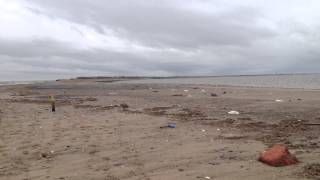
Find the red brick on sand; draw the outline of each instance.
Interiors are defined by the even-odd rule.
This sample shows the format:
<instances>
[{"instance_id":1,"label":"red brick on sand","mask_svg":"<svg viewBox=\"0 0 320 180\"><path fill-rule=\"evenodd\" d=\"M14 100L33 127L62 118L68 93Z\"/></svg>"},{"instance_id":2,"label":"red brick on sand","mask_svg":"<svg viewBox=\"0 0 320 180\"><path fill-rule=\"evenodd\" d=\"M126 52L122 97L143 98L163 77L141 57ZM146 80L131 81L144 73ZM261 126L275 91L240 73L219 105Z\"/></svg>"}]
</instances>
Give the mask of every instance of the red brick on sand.
<instances>
[{"instance_id":1,"label":"red brick on sand","mask_svg":"<svg viewBox=\"0 0 320 180\"><path fill-rule=\"evenodd\" d=\"M291 154L286 146L281 144L277 144L279 145L274 145L273 147L262 153L258 160L262 162L271 166L279 167L280 166L286 166L296 164L299 162L296 157Z\"/></svg>"}]
</instances>

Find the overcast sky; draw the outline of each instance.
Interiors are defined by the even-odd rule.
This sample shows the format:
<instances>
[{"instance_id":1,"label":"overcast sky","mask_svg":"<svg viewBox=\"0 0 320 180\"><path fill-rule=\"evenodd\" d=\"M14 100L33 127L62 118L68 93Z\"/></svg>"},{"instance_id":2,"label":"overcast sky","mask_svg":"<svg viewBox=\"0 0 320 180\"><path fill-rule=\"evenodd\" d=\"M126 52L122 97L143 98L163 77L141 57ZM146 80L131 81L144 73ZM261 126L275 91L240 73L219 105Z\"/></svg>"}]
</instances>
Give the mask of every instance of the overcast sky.
<instances>
[{"instance_id":1,"label":"overcast sky","mask_svg":"<svg viewBox=\"0 0 320 180\"><path fill-rule=\"evenodd\" d=\"M309 73L320 72L320 0L314 0L206 0L56 0L0 0L0 80L20 80L65 78L78 76L109 75L149 75L156 76L189 75L256 74L275 73Z\"/></svg>"}]
</instances>

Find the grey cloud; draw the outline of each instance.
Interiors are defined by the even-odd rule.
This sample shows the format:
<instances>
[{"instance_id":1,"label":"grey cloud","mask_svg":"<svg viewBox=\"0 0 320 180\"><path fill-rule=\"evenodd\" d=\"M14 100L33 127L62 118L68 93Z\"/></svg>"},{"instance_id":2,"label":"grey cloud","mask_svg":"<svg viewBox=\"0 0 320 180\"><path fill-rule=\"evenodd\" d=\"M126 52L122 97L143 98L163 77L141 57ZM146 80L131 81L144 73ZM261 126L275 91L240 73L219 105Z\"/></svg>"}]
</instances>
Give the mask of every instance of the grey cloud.
<instances>
[{"instance_id":1,"label":"grey cloud","mask_svg":"<svg viewBox=\"0 0 320 180\"><path fill-rule=\"evenodd\" d=\"M109 51L102 49L96 49L84 50L73 48L67 44L58 42L51 40L40 40L28 42L22 41L8 41L0 40L0 60L2 64L8 63L13 63L24 72L27 73L29 70L35 73L60 73L72 72L76 70L103 74L115 75L113 74L124 75L154 74L152 72L160 71L175 74L177 70L178 65L174 66L171 62L163 63L161 59L156 57L156 60L151 61L144 56L131 53ZM183 73L181 69L192 69L190 65L185 63L185 68L182 63L179 72ZM30 70L21 67L30 67ZM15 52L19 49L19 53Z\"/></svg>"},{"instance_id":2,"label":"grey cloud","mask_svg":"<svg viewBox=\"0 0 320 180\"><path fill-rule=\"evenodd\" d=\"M117 51L106 47L81 49L74 44L63 42L53 38L47 38L5 39L0 39L0 77L6 79L11 77L18 78L39 78L54 78L91 75L208 75L241 74L283 73L300 72L319 72L320 62L318 58L320 54L319 32L316 24L308 26L300 22L288 21L282 24L267 17L264 10L252 7L238 6L229 7L221 12L203 12L196 10L191 10L184 7L184 3L189 3L181 0L166 0L160 1L148 0L130 0L124 1L112 0L108 1L90 0L71 0L67 1L59 0L26 0L26 6L30 12L38 16L49 17L48 21L53 20L65 20L71 24L71 29L85 38L85 33L77 24L85 25L86 27L93 28L99 33L106 36L110 36L107 31L111 29L117 37L125 40L130 43L154 49L150 51L135 52L128 50ZM271 21L272 26L263 25L264 20ZM47 32L49 37L51 32Z\"/></svg>"},{"instance_id":3,"label":"grey cloud","mask_svg":"<svg viewBox=\"0 0 320 180\"><path fill-rule=\"evenodd\" d=\"M277 34L266 27L261 27L257 25L257 21L261 18L263 18L263 14L257 10L250 8L238 7L222 13L205 14L191 11L181 8L181 4L170 1L122 1L112 0L107 2L95 0L91 1L84 0L70 1L63 1L37 0L29 2L35 2L43 8L43 14L67 19L79 23L94 27L100 32L103 32L103 27L109 28L115 31L118 35L126 38L149 46L182 48L185 47L190 48L205 46L214 44L217 45L230 45L247 46L257 39L271 37Z\"/></svg>"}]
</instances>

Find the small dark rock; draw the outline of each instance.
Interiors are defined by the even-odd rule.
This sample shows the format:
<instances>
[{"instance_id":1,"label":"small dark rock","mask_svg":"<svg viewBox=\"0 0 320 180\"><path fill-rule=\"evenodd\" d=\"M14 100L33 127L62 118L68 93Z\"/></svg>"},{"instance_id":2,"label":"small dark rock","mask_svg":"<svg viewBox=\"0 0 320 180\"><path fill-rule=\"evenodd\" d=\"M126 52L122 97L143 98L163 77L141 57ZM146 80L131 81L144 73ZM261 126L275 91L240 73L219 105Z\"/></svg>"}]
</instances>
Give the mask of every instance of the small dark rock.
<instances>
[{"instance_id":1,"label":"small dark rock","mask_svg":"<svg viewBox=\"0 0 320 180\"><path fill-rule=\"evenodd\" d=\"M211 93L209 94L213 97L217 97L218 95L215 93Z\"/></svg>"},{"instance_id":2,"label":"small dark rock","mask_svg":"<svg viewBox=\"0 0 320 180\"><path fill-rule=\"evenodd\" d=\"M123 104L120 104L120 107L124 109L130 108L129 107L129 105L125 103L121 103Z\"/></svg>"},{"instance_id":3,"label":"small dark rock","mask_svg":"<svg viewBox=\"0 0 320 180\"><path fill-rule=\"evenodd\" d=\"M49 158L48 154L44 153L40 153L40 157L43 158Z\"/></svg>"}]
</instances>

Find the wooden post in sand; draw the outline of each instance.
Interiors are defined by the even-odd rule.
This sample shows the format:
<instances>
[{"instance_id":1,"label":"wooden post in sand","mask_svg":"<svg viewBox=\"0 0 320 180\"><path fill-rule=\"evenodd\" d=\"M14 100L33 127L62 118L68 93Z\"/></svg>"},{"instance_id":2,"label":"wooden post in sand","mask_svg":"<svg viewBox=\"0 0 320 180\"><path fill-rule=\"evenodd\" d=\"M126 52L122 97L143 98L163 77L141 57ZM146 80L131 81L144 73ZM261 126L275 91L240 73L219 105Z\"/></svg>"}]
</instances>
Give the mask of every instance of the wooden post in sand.
<instances>
[{"instance_id":1,"label":"wooden post in sand","mask_svg":"<svg viewBox=\"0 0 320 180\"><path fill-rule=\"evenodd\" d=\"M55 112L55 100L53 95L51 95L50 98L51 106L52 112Z\"/></svg>"}]
</instances>

